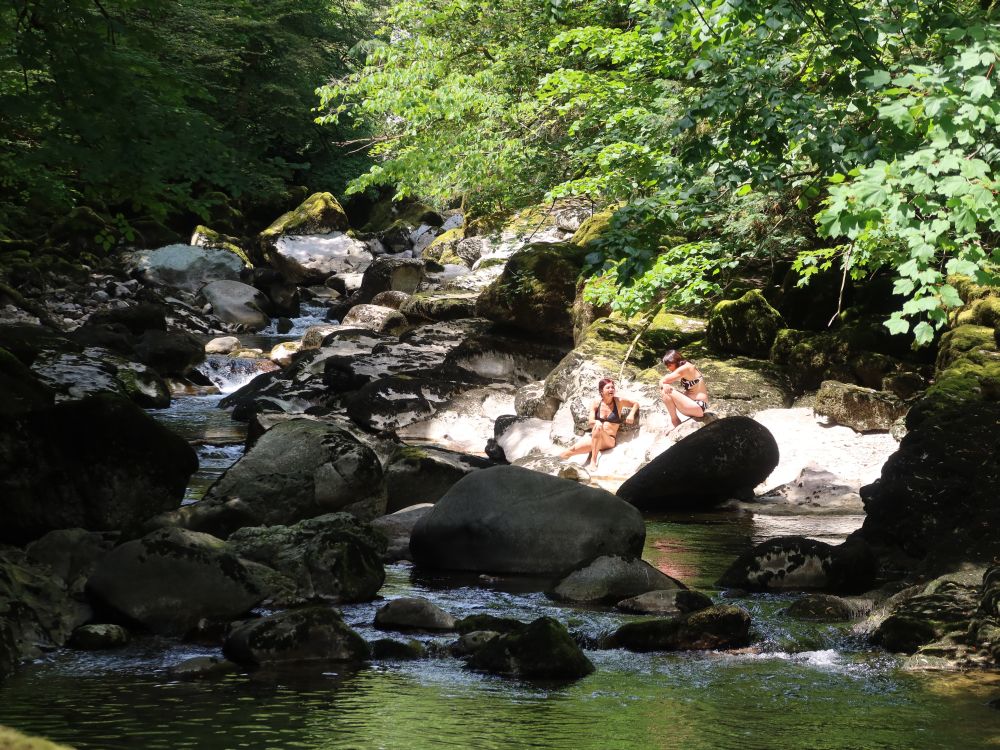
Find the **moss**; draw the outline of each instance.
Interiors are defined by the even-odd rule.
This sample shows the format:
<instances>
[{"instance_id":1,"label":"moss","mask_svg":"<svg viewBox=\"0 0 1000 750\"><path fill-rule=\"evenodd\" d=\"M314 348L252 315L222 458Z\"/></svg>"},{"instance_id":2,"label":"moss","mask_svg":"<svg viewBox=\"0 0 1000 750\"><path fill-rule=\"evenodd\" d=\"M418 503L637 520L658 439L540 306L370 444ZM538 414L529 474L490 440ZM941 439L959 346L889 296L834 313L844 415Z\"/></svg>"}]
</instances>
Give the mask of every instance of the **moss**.
<instances>
[{"instance_id":1,"label":"moss","mask_svg":"<svg viewBox=\"0 0 1000 750\"><path fill-rule=\"evenodd\" d=\"M569 241L582 247L586 247L599 238L608 230L611 220L617 209L612 208L596 213L584 221Z\"/></svg>"},{"instance_id":2,"label":"moss","mask_svg":"<svg viewBox=\"0 0 1000 750\"><path fill-rule=\"evenodd\" d=\"M661 308L653 319L642 338L643 342L649 345L652 349L663 352L670 348L681 349L689 344L699 340L705 335L706 321L667 311L665 308Z\"/></svg>"},{"instance_id":3,"label":"moss","mask_svg":"<svg viewBox=\"0 0 1000 750\"><path fill-rule=\"evenodd\" d=\"M976 325L994 328L1000 327L1000 297L986 297L976 300L957 315L956 321L957 325Z\"/></svg>"},{"instance_id":4,"label":"moss","mask_svg":"<svg viewBox=\"0 0 1000 750\"><path fill-rule=\"evenodd\" d=\"M296 208L282 215L261 233L261 239L275 239L282 235L324 233L332 231L343 231L349 228L348 220L343 208L332 194L323 192L311 195Z\"/></svg>"},{"instance_id":5,"label":"moss","mask_svg":"<svg viewBox=\"0 0 1000 750\"><path fill-rule=\"evenodd\" d=\"M767 302L758 290L750 290L738 300L723 301L717 304L710 315L706 331L707 340L710 346L721 351L744 354L762 357L767 356L778 332L784 325L781 314Z\"/></svg>"},{"instance_id":6,"label":"moss","mask_svg":"<svg viewBox=\"0 0 1000 750\"><path fill-rule=\"evenodd\" d=\"M442 263L452 263L457 261L443 259L446 255L449 258L453 257L457 258L453 250L455 244L464 238L464 229L460 227L456 227L445 232L435 238L422 252L422 258L436 260ZM459 258L458 263L464 263Z\"/></svg>"},{"instance_id":7,"label":"moss","mask_svg":"<svg viewBox=\"0 0 1000 750\"><path fill-rule=\"evenodd\" d=\"M56 744L45 739L36 737L31 737L20 733L13 729L0 726L0 747L4 750L73 750L69 746Z\"/></svg>"},{"instance_id":8,"label":"moss","mask_svg":"<svg viewBox=\"0 0 1000 750\"><path fill-rule=\"evenodd\" d=\"M440 226L443 222L441 215L432 207L426 204L418 202L397 202L390 200L384 200L379 202L374 206L362 231L367 233L384 232L397 223L412 228L425 224Z\"/></svg>"},{"instance_id":9,"label":"moss","mask_svg":"<svg viewBox=\"0 0 1000 750\"><path fill-rule=\"evenodd\" d=\"M220 249L228 251L238 256L247 267L252 268L254 267L247 254L238 244L238 238L223 234L203 225L199 225L195 228L194 233L202 237L201 246L213 249Z\"/></svg>"}]
</instances>

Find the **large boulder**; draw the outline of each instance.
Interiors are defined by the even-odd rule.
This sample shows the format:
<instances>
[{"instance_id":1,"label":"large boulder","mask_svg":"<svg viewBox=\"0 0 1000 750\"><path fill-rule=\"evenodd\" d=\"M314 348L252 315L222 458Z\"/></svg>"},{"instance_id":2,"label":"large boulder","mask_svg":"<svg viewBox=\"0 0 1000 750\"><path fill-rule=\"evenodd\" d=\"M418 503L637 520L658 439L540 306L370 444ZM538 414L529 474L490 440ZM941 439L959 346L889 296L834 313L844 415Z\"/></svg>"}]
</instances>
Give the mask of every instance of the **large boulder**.
<instances>
[{"instance_id":1,"label":"large boulder","mask_svg":"<svg viewBox=\"0 0 1000 750\"><path fill-rule=\"evenodd\" d=\"M304 520L292 526L249 527L237 530L228 539L229 548L241 557L271 567L295 583L296 596L301 600L320 599L337 602L367 601L373 598L384 583L385 573L381 559L385 541L369 528L347 513L335 513Z\"/></svg>"},{"instance_id":2,"label":"large boulder","mask_svg":"<svg viewBox=\"0 0 1000 750\"><path fill-rule=\"evenodd\" d=\"M583 567L572 572L558 583L553 592L555 599L582 602L615 602L655 590L673 590L686 588L682 583L658 570L640 559L629 559L619 556L602 556Z\"/></svg>"},{"instance_id":3,"label":"large boulder","mask_svg":"<svg viewBox=\"0 0 1000 750\"><path fill-rule=\"evenodd\" d=\"M425 274L423 261L415 258L394 258L383 256L375 259L364 272L359 292L365 297L365 301L369 301L377 294L388 291L399 291L411 294L416 291L423 279Z\"/></svg>"},{"instance_id":4,"label":"large boulder","mask_svg":"<svg viewBox=\"0 0 1000 750\"><path fill-rule=\"evenodd\" d=\"M77 527L93 530L118 530L134 533L148 517L179 507L189 478L198 466L197 456L188 443L125 399L101 395L18 416L0 423L0 542L24 544L52 530Z\"/></svg>"},{"instance_id":5,"label":"large boulder","mask_svg":"<svg viewBox=\"0 0 1000 750\"><path fill-rule=\"evenodd\" d=\"M228 659L241 664L254 665L272 665L335 662L359 662L368 658L369 650L364 640L345 623L337 611L324 607L309 607L288 611L241 623L232 628L225 640L223 652Z\"/></svg>"},{"instance_id":6,"label":"large boulder","mask_svg":"<svg viewBox=\"0 0 1000 750\"><path fill-rule=\"evenodd\" d=\"M383 557L384 562L392 562L412 559L409 544L412 531L416 524L433 506L428 503L407 507L372 520L372 527L384 535L389 541Z\"/></svg>"},{"instance_id":7,"label":"large boulder","mask_svg":"<svg viewBox=\"0 0 1000 750\"><path fill-rule=\"evenodd\" d=\"M194 629L203 618L211 622L225 622L245 614L264 598L246 565L227 549L223 541L209 535L181 529L160 529L116 548L102 560L88 581L87 588L90 595L106 606L155 633L167 635L183 635Z\"/></svg>"},{"instance_id":8,"label":"large boulder","mask_svg":"<svg viewBox=\"0 0 1000 750\"><path fill-rule=\"evenodd\" d=\"M126 267L147 283L175 288L194 293L207 283L218 280L238 280L245 263L238 255L226 250L175 244L153 250L138 251L125 258Z\"/></svg>"},{"instance_id":9,"label":"large boulder","mask_svg":"<svg viewBox=\"0 0 1000 750\"><path fill-rule=\"evenodd\" d=\"M723 574L719 581L719 586L759 591L788 590L818 590L852 593L868 590L874 583L877 571L876 558L867 544L856 538L837 546L805 537L791 536L773 539L758 545L738 558Z\"/></svg>"},{"instance_id":10,"label":"large boulder","mask_svg":"<svg viewBox=\"0 0 1000 750\"><path fill-rule=\"evenodd\" d=\"M542 617L513 632L489 640L473 654L469 661L471 667L478 670L527 679L573 680L583 677L594 671L594 666L574 641L563 625L550 617Z\"/></svg>"},{"instance_id":11,"label":"large boulder","mask_svg":"<svg viewBox=\"0 0 1000 750\"><path fill-rule=\"evenodd\" d=\"M245 526L283 525L341 510L367 520L384 513L386 498L385 481L377 455L346 431L334 425L308 419L292 419L277 424L265 433L246 454L209 488L203 500L183 508L176 514L163 520L224 537Z\"/></svg>"},{"instance_id":12,"label":"large boulder","mask_svg":"<svg viewBox=\"0 0 1000 750\"><path fill-rule=\"evenodd\" d=\"M635 510L606 491L511 466L501 466L474 472L456 483L418 523L414 529L410 544L414 560L418 565L432 568L504 573L558 574L572 570L601 555L636 557L641 553L645 532L643 521Z\"/></svg>"},{"instance_id":13,"label":"large boulder","mask_svg":"<svg viewBox=\"0 0 1000 750\"><path fill-rule=\"evenodd\" d=\"M356 326L380 333L397 334L403 331L409 324L405 316L397 310L389 307L378 306L373 304L359 304L352 306L343 318L342 323L346 325Z\"/></svg>"},{"instance_id":14,"label":"large boulder","mask_svg":"<svg viewBox=\"0 0 1000 750\"><path fill-rule=\"evenodd\" d=\"M456 626L456 619L451 614L427 599L420 597L400 597L390 601L376 612L374 623L377 628L391 630L454 631Z\"/></svg>"},{"instance_id":15,"label":"large boulder","mask_svg":"<svg viewBox=\"0 0 1000 750\"><path fill-rule=\"evenodd\" d=\"M483 292L477 304L477 315L514 326L534 335L553 336L569 340L573 337L573 324L571 312L578 277L581 273L588 250L571 243L545 243L537 242L526 246L511 256L500 277Z\"/></svg>"},{"instance_id":16,"label":"large boulder","mask_svg":"<svg viewBox=\"0 0 1000 750\"><path fill-rule=\"evenodd\" d=\"M349 220L342 207L333 195L327 192L318 192L309 196L296 208L283 214L259 234L262 240L272 239L283 235L297 235L326 234L336 231L346 231L349 227Z\"/></svg>"},{"instance_id":17,"label":"large boulder","mask_svg":"<svg viewBox=\"0 0 1000 750\"><path fill-rule=\"evenodd\" d=\"M706 338L709 345L719 351L748 355L754 357L767 358L778 331L785 327L784 322L779 312L770 305L759 291L751 290L738 300L728 300L718 303L713 309L708 321Z\"/></svg>"},{"instance_id":18,"label":"large boulder","mask_svg":"<svg viewBox=\"0 0 1000 750\"><path fill-rule=\"evenodd\" d=\"M833 381L824 381L816 395L814 410L817 417L821 417L832 423L846 426L859 432L889 431L895 422L906 414L908 405L891 393Z\"/></svg>"},{"instance_id":19,"label":"large boulder","mask_svg":"<svg viewBox=\"0 0 1000 750\"><path fill-rule=\"evenodd\" d=\"M402 445L394 451L386 463L385 470L388 493L387 513L391 513L413 505L436 502L459 480L473 471L491 466L489 459L437 448Z\"/></svg>"},{"instance_id":20,"label":"large boulder","mask_svg":"<svg viewBox=\"0 0 1000 750\"><path fill-rule=\"evenodd\" d=\"M222 280L208 283L200 291L200 296L212 306L212 311L221 321L236 325L247 330L256 331L267 327L270 323L271 302L260 290L239 281L229 280Z\"/></svg>"},{"instance_id":21,"label":"large boulder","mask_svg":"<svg viewBox=\"0 0 1000 750\"><path fill-rule=\"evenodd\" d=\"M346 292L348 278L355 274L360 275L372 262L373 256L365 243L341 232L333 232L329 234L298 236L279 236L266 244L265 258L280 274L284 282L289 284L310 285L322 284L332 279L340 281L340 287ZM360 282L360 277L351 283L352 288L356 288Z\"/></svg>"},{"instance_id":22,"label":"large boulder","mask_svg":"<svg viewBox=\"0 0 1000 750\"><path fill-rule=\"evenodd\" d=\"M612 648L622 648L637 652L735 648L748 645L751 620L750 615L742 608L730 605L717 605L671 619L647 620L625 624L607 638L603 645Z\"/></svg>"},{"instance_id":23,"label":"large boulder","mask_svg":"<svg viewBox=\"0 0 1000 750\"><path fill-rule=\"evenodd\" d=\"M50 387L42 383L28 367L5 349L0 348L0 417L5 418L48 407L54 403L54 392Z\"/></svg>"},{"instance_id":24,"label":"large boulder","mask_svg":"<svg viewBox=\"0 0 1000 750\"><path fill-rule=\"evenodd\" d=\"M686 437L653 460L620 486L617 495L644 511L665 511L683 508L702 508L711 507L728 499L752 497L754 487L765 479L778 464L779 455L777 443L767 428L750 418L736 416L715 421Z\"/></svg>"}]
</instances>

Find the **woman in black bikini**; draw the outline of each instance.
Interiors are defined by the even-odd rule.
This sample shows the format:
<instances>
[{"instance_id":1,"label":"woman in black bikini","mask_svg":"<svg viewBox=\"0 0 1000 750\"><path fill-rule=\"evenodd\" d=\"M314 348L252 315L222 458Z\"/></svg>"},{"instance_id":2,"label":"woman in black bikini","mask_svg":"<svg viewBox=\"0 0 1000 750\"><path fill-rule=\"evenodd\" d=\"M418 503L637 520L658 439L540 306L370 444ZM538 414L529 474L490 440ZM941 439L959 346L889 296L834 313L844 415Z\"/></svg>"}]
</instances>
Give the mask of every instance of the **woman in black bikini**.
<instances>
[{"instance_id":1,"label":"woman in black bikini","mask_svg":"<svg viewBox=\"0 0 1000 750\"><path fill-rule=\"evenodd\" d=\"M674 428L681 423L678 413L695 418L703 417L709 405L709 399L703 374L676 350L671 349L664 356L662 361L669 371L660 381L661 397L669 413ZM670 386L677 381L683 389L683 394Z\"/></svg>"},{"instance_id":2,"label":"woman in black bikini","mask_svg":"<svg viewBox=\"0 0 1000 750\"><path fill-rule=\"evenodd\" d=\"M617 433L622 423L634 424L639 404L628 398L616 396L616 386L612 379L606 378L599 381L598 388L601 397L592 402L588 416L588 424L591 430L590 435L559 455L564 459L576 454L591 453L588 468L596 468L600 451L614 447ZM621 415L624 408L630 410L624 420Z\"/></svg>"}]
</instances>

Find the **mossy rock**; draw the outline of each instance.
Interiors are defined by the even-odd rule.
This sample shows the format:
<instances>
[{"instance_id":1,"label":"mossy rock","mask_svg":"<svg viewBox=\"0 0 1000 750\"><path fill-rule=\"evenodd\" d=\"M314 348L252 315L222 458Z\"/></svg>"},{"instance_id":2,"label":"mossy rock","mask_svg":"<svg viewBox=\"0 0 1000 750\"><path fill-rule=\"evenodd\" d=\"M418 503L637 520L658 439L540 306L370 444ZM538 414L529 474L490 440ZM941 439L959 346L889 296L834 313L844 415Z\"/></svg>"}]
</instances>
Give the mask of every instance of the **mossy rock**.
<instances>
[{"instance_id":1,"label":"mossy rock","mask_svg":"<svg viewBox=\"0 0 1000 750\"><path fill-rule=\"evenodd\" d=\"M844 328L834 332L822 333L785 329L779 331L770 352L770 359L786 373L793 388L797 393L817 389L824 380L834 380L881 390L885 376L899 371L902 363L896 358L870 350L866 346L870 341L865 330Z\"/></svg>"},{"instance_id":2,"label":"mossy rock","mask_svg":"<svg viewBox=\"0 0 1000 750\"><path fill-rule=\"evenodd\" d=\"M432 207L426 204L414 201L400 201L384 200L375 204L362 231L366 233L380 233L389 229L393 224L400 222L411 229L426 224L433 226L441 226L444 222L443 217Z\"/></svg>"},{"instance_id":3,"label":"mossy rock","mask_svg":"<svg viewBox=\"0 0 1000 750\"><path fill-rule=\"evenodd\" d=\"M457 227L444 232L436 237L422 252L421 257L443 263L451 263L456 261L442 259L443 256L456 257L454 251L454 246L464 238L465 233L463 227ZM460 259L456 262L463 262Z\"/></svg>"},{"instance_id":4,"label":"mossy rock","mask_svg":"<svg viewBox=\"0 0 1000 750\"><path fill-rule=\"evenodd\" d=\"M642 341L652 349L661 353L671 349L682 349L690 344L700 340L704 337L707 324L704 319L690 317L686 315L661 308L657 313L642 337Z\"/></svg>"},{"instance_id":5,"label":"mossy rock","mask_svg":"<svg viewBox=\"0 0 1000 750\"><path fill-rule=\"evenodd\" d=\"M349 227L348 218L341 205L330 192L313 193L295 209L284 214L277 219L260 234L261 240L267 242L275 242L280 236L287 235L325 234L335 231L346 231Z\"/></svg>"},{"instance_id":6,"label":"mossy rock","mask_svg":"<svg viewBox=\"0 0 1000 750\"><path fill-rule=\"evenodd\" d=\"M957 325L970 325L985 326L993 329L1000 327L1000 297L989 296L974 301L958 314L956 321Z\"/></svg>"},{"instance_id":7,"label":"mossy rock","mask_svg":"<svg viewBox=\"0 0 1000 750\"><path fill-rule=\"evenodd\" d=\"M478 295L474 293L439 291L418 293L405 300L400 306L399 311L410 320L416 318L434 321L448 321L474 317Z\"/></svg>"},{"instance_id":8,"label":"mossy rock","mask_svg":"<svg viewBox=\"0 0 1000 750\"><path fill-rule=\"evenodd\" d=\"M11 728L0 726L0 749L5 750L73 750L70 746L53 743L47 739L25 735Z\"/></svg>"},{"instance_id":9,"label":"mossy rock","mask_svg":"<svg viewBox=\"0 0 1000 750\"><path fill-rule=\"evenodd\" d=\"M582 247L588 247L596 240L602 237L608 230L610 226L611 220L618 209L613 208L597 212L585 221L570 239L571 242Z\"/></svg>"},{"instance_id":10,"label":"mossy rock","mask_svg":"<svg viewBox=\"0 0 1000 750\"><path fill-rule=\"evenodd\" d=\"M546 679L565 680L578 679L594 671L594 666L575 642L562 624L550 617L541 617L518 630L487 641L470 659L470 667L483 671L529 679Z\"/></svg>"},{"instance_id":11,"label":"mossy rock","mask_svg":"<svg viewBox=\"0 0 1000 750\"><path fill-rule=\"evenodd\" d=\"M738 300L726 300L717 304L710 315L706 331L706 339L709 345L720 351L759 357L767 357L778 331L785 327L781 314L767 302L758 290L750 290Z\"/></svg>"},{"instance_id":12,"label":"mossy rock","mask_svg":"<svg viewBox=\"0 0 1000 750\"><path fill-rule=\"evenodd\" d=\"M197 225L194 231L194 240L192 244L211 249L221 249L231 252L239 257L246 266L254 268L247 253L240 247L238 238L218 232L204 225Z\"/></svg>"},{"instance_id":13,"label":"mossy rock","mask_svg":"<svg viewBox=\"0 0 1000 750\"><path fill-rule=\"evenodd\" d=\"M573 243L531 243L512 255L499 278L482 293L477 304L477 314L499 323L507 324L532 334L557 336L569 340L573 334L573 323L571 313L578 278L583 267L586 251Z\"/></svg>"}]
</instances>

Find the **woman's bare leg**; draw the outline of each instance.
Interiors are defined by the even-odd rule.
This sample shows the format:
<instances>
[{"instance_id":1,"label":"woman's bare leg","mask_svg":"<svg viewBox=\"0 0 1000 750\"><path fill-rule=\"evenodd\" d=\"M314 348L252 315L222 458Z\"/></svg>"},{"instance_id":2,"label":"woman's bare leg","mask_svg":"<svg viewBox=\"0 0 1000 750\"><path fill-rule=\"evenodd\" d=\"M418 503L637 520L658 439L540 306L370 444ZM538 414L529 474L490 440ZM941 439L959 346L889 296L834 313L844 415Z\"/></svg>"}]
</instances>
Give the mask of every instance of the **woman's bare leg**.
<instances>
[{"instance_id":1,"label":"woman's bare leg","mask_svg":"<svg viewBox=\"0 0 1000 750\"><path fill-rule=\"evenodd\" d=\"M664 391L664 404L670 414L672 424L676 427L680 424L680 419L678 416L678 412L683 415L694 418L700 418L704 416L705 412L703 408L696 402L687 396L675 390L671 390L668 392Z\"/></svg>"},{"instance_id":2,"label":"woman's bare leg","mask_svg":"<svg viewBox=\"0 0 1000 750\"><path fill-rule=\"evenodd\" d=\"M598 458L601 451L609 448L614 447L616 441L614 436L596 426L593 434L590 464L590 468L596 468L598 464Z\"/></svg>"},{"instance_id":3,"label":"woman's bare leg","mask_svg":"<svg viewBox=\"0 0 1000 750\"><path fill-rule=\"evenodd\" d=\"M592 438L585 438L561 453L559 458L566 459L574 455L586 453L590 453L592 449Z\"/></svg>"}]
</instances>

